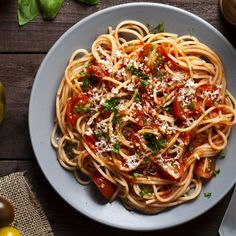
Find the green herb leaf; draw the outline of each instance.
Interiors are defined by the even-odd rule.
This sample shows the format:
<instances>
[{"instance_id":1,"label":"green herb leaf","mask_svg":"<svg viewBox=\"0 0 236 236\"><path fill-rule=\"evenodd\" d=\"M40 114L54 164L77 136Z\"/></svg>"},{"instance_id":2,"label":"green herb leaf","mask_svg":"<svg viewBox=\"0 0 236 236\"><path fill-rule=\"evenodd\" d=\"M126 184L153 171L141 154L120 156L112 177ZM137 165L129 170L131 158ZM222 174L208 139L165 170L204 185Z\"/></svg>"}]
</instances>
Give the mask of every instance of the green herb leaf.
<instances>
[{"instance_id":1,"label":"green herb leaf","mask_svg":"<svg viewBox=\"0 0 236 236\"><path fill-rule=\"evenodd\" d=\"M120 123L120 117L119 117L115 114L112 119L112 124L115 125Z\"/></svg>"},{"instance_id":2,"label":"green herb leaf","mask_svg":"<svg viewBox=\"0 0 236 236\"><path fill-rule=\"evenodd\" d=\"M150 133L145 133L144 136L144 138L147 143L146 142L147 147L149 147L152 151L154 155L157 155L159 149L165 148L164 147L166 144L166 139L163 138L159 140L157 140L155 135Z\"/></svg>"},{"instance_id":3,"label":"green herb leaf","mask_svg":"<svg viewBox=\"0 0 236 236\"><path fill-rule=\"evenodd\" d=\"M133 95L133 100L135 103L139 103L140 101L140 97L138 93L139 92L135 92Z\"/></svg>"},{"instance_id":4,"label":"green herb leaf","mask_svg":"<svg viewBox=\"0 0 236 236\"><path fill-rule=\"evenodd\" d=\"M75 106L75 110L77 113L81 113L87 111L89 111L91 108L87 106L83 106L82 102L81 104L80 102L79 104Z\"/></svg>"},{"instance_id":5,"label":"green herb leaf","mask_svg":"<svg viewBox=\"0 0 236 236\"><path fill-rule=\"evenodd\" d=\"M224 159L226 156L227 155L223 152L221 152L219 157L220 159Z\"/></svg>"},{"instance_id":6,"label":"green herb leaf","mask_svg":"<svg viewBox=\"0 0 236 236\"><path fill-rule=\"evenodd\" d=\"M118 142L114 144L113 149L112 151L117 154L119 153L120 149L120 142L119 144Z\"/></svg>"},{"instance_id":7,"label":"green herb leaf","mask_svg":"<svg viewBox=\"0 0 236 236\"><path fill-rule=\"evenodd\" d=\"M64 1L65 0L38 0L39 5L44 19L49 20L53 20L59 12L61 8Z\"/></svg>"},{"instance_id":8,"label":"green herb leaf","mask_svg":"<svg viewBox=\"0 0 236 236\"><path fill-rule=\"evenodd\" d=\"M148 81L144 80L145 81L141 81L140 85L142 86L140 87L146 88L150 83Z\"/></svg>"},{"instance_id":9,"label":"green herb leaf","mask_svg":"<svg viewBox=\"0 0 236 236\"><path fill-rule=\"evenodd\" d=\"M144 197L144 195L153 193L153 189L151 185L148 185L140 184L140 186L139 186L141 190L139 194L141 197Z\"/></svg>"},{"instance_id":10,"label":"green herb leaf","mask_svg":"<svg viewBox=\"0 0 236 236\"><path fill-rule=\"evenodd\" d=\"M106 102L102 104L108 112L109 111L117 112L116 106L119 105L120 101L118 98L111 98L111 99L106 101Z\"/></svg>"},{"instance_id":11,"label":"green herb leaf","mask_svg":"<svg viewBox=\"0 0 236 236\"><path fill-rule=\"evenodd\" d=\"M79 2L89 5L95 5L100 1L96 0L76 0Z\"/></svg>"},{"instance_id":12,"label":"green herb leaf","mask_svg":"<svg viewBox=\"0 0 236 236\"><path fill-rule=\"evenodd\" d=\"M37 0L18 0L17 9L18 23L21 27L22 26L33 20L34 18L40 14L40 9L37 3Z\"/></svg>"},{"instance_id":13,"label":"green herb leaf","mask_svg":"<svg viewBox=\"0 0 236 236\"><path fill-rule=\"evenodd\" d=\"M138 176L139 178L140 174L135 172L133 173L133 177L137 178Z\"/></svg>"},{"instance_id":14,"label":"green herb leaf","mask_svg":"<svg viewBox=\"0 0 236 236\"><path fill-rule=\"evenodd\" d=\"M188 106L189 109L192 110L196 107L195 106L194 102L191 102Z\"/></svg>"},{"instance_id":15,"label":"green herb leaf","mask_svg":"<svg viewBox=\"0 0 236 236\"><path fill-rule=\"evenodd\" d=\"M95 134L97 138L99 138L105 136L105 134L102 130L98 130Z\"/></svg>"},{"instance_id":16,"label":"green herb leaf","mask_svg":"<svg viewBox=\"0 0 236 236\"><path fill-rule=\"evenodd\" d=\"M164 26L164 25L162 22L157 25L157 26L150 30L151 32L151 33L155 34L164 32L165 31Z\"/></svg>"},{"instance_id":17,"label":"green herb leaf","mask_svg":"<svg viewBox=\"0 0 236 236\"><path fill-rule=\"evenodd\" d=\"M98 81L96 77L90 76L88 76L84 78L82 86L83 91L88 91L89 87L91 86L95 86L97 84L97 80Z\"/></svg>"},{"instance_id":18,"label":"green herb leaf","mask_svg":"<svg viewBox=\"0 0 236 236\"><path fill-rule=\"evenodd\" d=\"M216 176L220 174L220 169L214 171L214 176Z\"/></svg>"},{"instance_id":19,"label":"green herb leaf","mask_svg":"<svg viewBox=\"0 0 236 236\"><path fill-rule=\"evenodd\" d=\"M205 197L209 199L212 195L212 193L210 192L205 192L204 194L204 198Z\"/></svg>"}]
</instances>

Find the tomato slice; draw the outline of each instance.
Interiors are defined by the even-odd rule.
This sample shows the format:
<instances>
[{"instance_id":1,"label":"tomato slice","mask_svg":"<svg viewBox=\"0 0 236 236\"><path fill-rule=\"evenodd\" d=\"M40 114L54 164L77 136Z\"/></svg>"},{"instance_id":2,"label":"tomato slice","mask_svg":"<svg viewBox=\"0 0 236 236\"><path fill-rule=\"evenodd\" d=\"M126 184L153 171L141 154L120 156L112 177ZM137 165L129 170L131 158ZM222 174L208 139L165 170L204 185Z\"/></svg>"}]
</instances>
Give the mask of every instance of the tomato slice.
<instances>
[{"instance_id":1,"label":"tomato slice","mask_svg":"<svg viewBox=\"0 0 236 236\"><path fill-rule=\"evenodd\" d=\"M101 78L107 75L108 75L108 73L107 69L102 67L102 66L98 64L93 64L95 65L90 65L88 68L88 73L91 74L92 74L96 77Z\"/></svg>"},{"instance_id":2,"label":"tomato slice","mask_svg":"<svg viewBox=\"0 0 236 236\"><path fill-rule=\"evenodd\" d=\"M199 117L202 111L200 105L198 101L193 101L192 104L194 106L183 106L183 102L178 98L181 96L179 93L177 93L174 99L173 104L173 110L175 117L181 120L185 121L190 117L195 119Z\"/></svg>"},{"instance_id":3,"label":"tomato slice","mask_svg":"<svg viewBox=\"0 0 236 236\"><path fill-rule=\"evenodd\" d=\"M82 94L79 95L74 97L69 100L67 104L66 111L66 120L70 125L75 126L76 122L79 117L79 115L75 110L76 104L77 106L79 102L84 107L88 100L88 97L86 95Z\"/></svg>"},{"instance_id":4,"label":"tomato slice","mask_svg":"<svg viewBox=\"0 0 236 236\"><path fill-rule=\"evenodd\" d=\"M206 157L204 158L199 159L201 160L197 160L196 165L194 171L196 176L201 177L206 179L210 179L214 174L215 169L215 165L216 161L214 157Z\"/></svg>"},{"instance_id":5,"label":"tomato slice","mask_svg":"<svg viewBox=\"0 0 236 236\"><path fill-rule=\"evenodd\" d=\"M201 97L204 93L205 106L208 107L214 106L215 100L216 102L216 96L215 98L210 95L213 94L216 90L217 92L217 86L214 84L205 84L197 88L197 93L198 97Z\"/></svg>"},{"instance_id":6,"label":"tomato slice","mask_svg":"<svg viewBox=\"0 0 236 236\"><path fill-rule=\"evenodd\" d=\"M88 135L90 136L85 136L84 138L86 143L92 151L96 152L97 150L96 146L95 145L96 142L94 136L92 135Z\"/></svg>"},{"instance_id":7,"label":"tomato slice","mask_svg":"<svg viewBox=\"0 0 236 236\"><path fill-rule=\"evenodd\" d=\"M92 180L95 184L99 190L102 195L108 200L110 200L115 192L115 185L108 180L104 177L103 177L98 171L94 173L92 177Z\"/></svg>"}]
</instances>

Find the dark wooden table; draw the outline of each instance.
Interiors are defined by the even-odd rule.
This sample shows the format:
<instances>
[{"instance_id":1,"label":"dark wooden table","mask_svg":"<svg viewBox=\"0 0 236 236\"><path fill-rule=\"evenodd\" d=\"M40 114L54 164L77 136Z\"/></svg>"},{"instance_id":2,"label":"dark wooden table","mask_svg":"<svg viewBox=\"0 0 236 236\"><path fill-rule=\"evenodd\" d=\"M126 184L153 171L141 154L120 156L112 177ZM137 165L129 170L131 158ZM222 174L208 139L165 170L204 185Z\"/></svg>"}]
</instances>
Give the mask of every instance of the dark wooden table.
<instances>
[{"instance_id":1,"label":"dark wooden table","mask_svg":"<svg viewBox=\"0 0 236 236\"><path fill-rule=\"evenodd\" d=\"M89 219L75 210L60 198L48 183L41 171L36 161L30 142L28 127L28 107L30 94L35 75L41 63L47 52L53 44L67 29L80 20L90 14L104 8L122 3L131 2L127 0L101 0L99 5L93 6L87 6L76 2L72 0L65 0L63 7L56 19L52 22L43 21L41 17L39 17L31 23L23 27L19 27L17 23L16 12L16 0L0 0L0 79L4 84L6 89L7 107L5 120L0 127L0 177L16 171L27 171L34 188L50 222L53 230L56 236L91 235L155 235L180 235L215 236L231 196L231 192L213 208L201 216L185 224L170 229L159 231L142 233L125 231L108 227ZM148 1L165 3L185 9L203 18L223 33L234 46L236 46L236 34L235 30L225 23L219 14L218 0L160 0L158 1Z\"/></svg>"}]
</instances>

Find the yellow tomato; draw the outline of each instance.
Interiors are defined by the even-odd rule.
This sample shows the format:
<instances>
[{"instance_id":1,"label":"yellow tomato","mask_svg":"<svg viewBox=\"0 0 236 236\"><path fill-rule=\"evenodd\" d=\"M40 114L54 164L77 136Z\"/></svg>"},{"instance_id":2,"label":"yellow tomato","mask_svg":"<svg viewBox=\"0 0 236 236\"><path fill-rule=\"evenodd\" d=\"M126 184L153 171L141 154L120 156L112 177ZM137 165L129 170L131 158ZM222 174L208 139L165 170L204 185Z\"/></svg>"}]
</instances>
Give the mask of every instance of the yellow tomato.
<instances>
[{"instance_id":1,"label":"yellow tomato","mask_svg":"<svg viewBox=\"0 0 236 236\"><path fill-rule=\"evenodd\" d=\"M21 236L20 232L16 228L8 226L6 227L4 227L0 229L0 235L3 236Z\"/></svg>"}]
</instances>

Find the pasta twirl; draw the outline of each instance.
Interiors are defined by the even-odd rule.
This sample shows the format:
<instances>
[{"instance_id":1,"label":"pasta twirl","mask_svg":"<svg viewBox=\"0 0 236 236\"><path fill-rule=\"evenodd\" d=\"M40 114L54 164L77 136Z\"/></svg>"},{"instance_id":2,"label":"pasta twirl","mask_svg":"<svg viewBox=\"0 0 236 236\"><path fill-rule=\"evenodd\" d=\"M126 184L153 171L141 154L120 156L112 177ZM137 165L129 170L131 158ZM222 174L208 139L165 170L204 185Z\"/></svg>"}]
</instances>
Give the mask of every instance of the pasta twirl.
<instances>
[{"instance_id":1,"label":"pasta twirl","mask_svg":"<svg viewBox=\"0 0 236 236\"><path fill-rule=\"evenodd\" d=\"M235 100L226 88L226 83L222 64L216 53L192 36L187 35L181 36L166 32L154 34L142 23L130 20L121 22L114 29L109 26L108 33L98 36L92 45L91 53L84 49L78 49L71 57L63 78L58 89L56 101L56 122L51 139L53 145L57 151L58 160L64 168L75 173L76 177L81 184L87 184L92 180L105 198L111 201L119 197L127 208L134 209L147 213L155 213L167 208L196 198L201 191L202 179L209 179L214 175L216 155L226 147L229 134L236 121ZM81 172L89 177L89 181L82 180L79 176Z\"/></svg>"}]
</instances>

